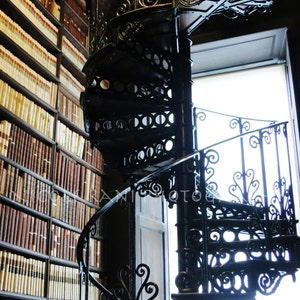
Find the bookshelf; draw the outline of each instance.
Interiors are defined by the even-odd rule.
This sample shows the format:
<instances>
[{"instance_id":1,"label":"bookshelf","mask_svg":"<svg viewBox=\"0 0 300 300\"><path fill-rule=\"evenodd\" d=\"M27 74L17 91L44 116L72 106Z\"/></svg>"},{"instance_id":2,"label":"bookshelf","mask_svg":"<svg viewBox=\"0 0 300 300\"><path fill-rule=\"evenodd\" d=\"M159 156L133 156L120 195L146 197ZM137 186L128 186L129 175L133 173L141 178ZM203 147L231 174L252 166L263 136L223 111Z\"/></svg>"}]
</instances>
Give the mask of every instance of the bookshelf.
<instances>
[{"instance_id":1,"label":"bookshelf","mask_svg":"<svg viewBox=\"0 0 300 300\"><path fill-rule=\"evenodd\" d=\"M81 70L87 58L87 21L82 0L1 0L0 5L0 205L0 298L11 299L78 299L79 291L79 274L76 259L76 247L79 234L86 223L99 206L100 194L104 176L102 154L96 149L92 149L84 130L83 117L78 98L84 86L85 77ZM104 239L100 231L91 241L91 270L96 278L103 278L103 255ZM91 299L99 298L98 290L90 286Z\"/></svg>"}]
</instances>

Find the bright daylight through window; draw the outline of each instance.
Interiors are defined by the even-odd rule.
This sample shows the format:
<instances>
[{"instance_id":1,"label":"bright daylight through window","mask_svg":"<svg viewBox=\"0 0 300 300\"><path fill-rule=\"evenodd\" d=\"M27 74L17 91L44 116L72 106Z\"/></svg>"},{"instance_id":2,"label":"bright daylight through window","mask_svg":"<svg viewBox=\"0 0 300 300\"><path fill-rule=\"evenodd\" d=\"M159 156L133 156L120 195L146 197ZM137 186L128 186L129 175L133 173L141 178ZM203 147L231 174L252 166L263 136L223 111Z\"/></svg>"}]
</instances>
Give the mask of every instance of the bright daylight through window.
<instances>
[{"instance_id":1,"label":"bright daylight through window","mask_svg":"<svg viewBox=\"0 0 300 300\"><path fill-rule=\"evenodd\" d=\"M269 126L270 122L281 122L288 121L288 128L293 170L293 182L295 194L295 202L298 220L299 218L299 203L297 177L297 165L295 155L295 147L292 124L293 124L293 118L296 114L291 107L287 82L286 69L285 64L279 64L270 66L251 69L195 78L193 80L193 100L195 107L200 107L205 116L205 120L197 122L197 130L198 150L236 135L239 133L230 129L229 122L233 116L245 118L249 118L251 125L255 123L251 130ZM283 280L275 294L268 297L257 294L257 300L267 299L278 300L288 296L292 300L296 300L300 291L300 287L299 283L293 283L292 276L287 276ZM224 199L231 199L227 189L233 177L224 179L221 174L222 180L218 180L218 194ZM229 169L238 156L233 148L229 147L226 151L226 161L228 165L224 165L224 169ZM171 293L177 291L173 283L177 270L171 270ZM172 248L175 239L171 236L170 241L171 255L175 255L176 249ZM255 157L252 162L255 163ZM232 173L237 170L232 170L231 175ZM300 276L296 274L299 280Z\"/></svg>"}]
</instances>

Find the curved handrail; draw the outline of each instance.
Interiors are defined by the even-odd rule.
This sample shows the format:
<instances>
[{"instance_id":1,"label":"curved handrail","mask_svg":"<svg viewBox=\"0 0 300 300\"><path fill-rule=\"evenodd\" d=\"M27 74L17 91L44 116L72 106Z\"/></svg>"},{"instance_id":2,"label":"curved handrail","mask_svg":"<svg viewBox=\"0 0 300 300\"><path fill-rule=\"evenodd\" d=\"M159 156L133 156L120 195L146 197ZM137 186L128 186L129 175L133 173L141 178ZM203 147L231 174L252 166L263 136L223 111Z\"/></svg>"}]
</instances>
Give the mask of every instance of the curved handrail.
<instances>
[{"instance_id":1,"label":"curved handrail","mask_svg":"<svg viewBox=\"0 0 300 300\"><path fill-rule=\"evenodd\" d=\"M134 190L142 183L146 182L155 177L163 173L168 171L176 166L189 160L202 153L206 150L227 142L236 139L240 138L246 135L249 135L255 132L261 131L275 127L288 124L287 120L286 122L275 123L271 125L243 133L219 142L215 143L200 150L195 151L181 158L175 160L166 166L160 168L156 170L142 178L132 183L132 185L124 189L102 207L98 209L85 226L80 235L77 246L77 259L81 273L82 271L88 274L89 280L97 287L103 292L113 298L113 299L120 300L119 298L115 296L112 292L105 287L98 281L96 280L90 272L85 272L88 270L88 266L85 264L83 251L87 242L87 240L90 236L92 228L97 220L103 215L115 204L127 194Z\"/></svg>"}]
</instances>

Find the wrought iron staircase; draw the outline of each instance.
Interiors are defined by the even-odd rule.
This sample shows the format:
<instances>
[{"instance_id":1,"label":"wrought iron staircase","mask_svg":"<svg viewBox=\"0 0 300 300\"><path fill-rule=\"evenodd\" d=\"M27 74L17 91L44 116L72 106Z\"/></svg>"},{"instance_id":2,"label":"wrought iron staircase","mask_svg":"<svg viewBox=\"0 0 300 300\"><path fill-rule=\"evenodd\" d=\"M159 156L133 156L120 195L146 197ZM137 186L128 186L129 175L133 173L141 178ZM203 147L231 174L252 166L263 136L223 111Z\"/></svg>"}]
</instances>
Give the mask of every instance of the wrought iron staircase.
<instances>
[{"instance_id":1,"label":"wrought iron staircase","mask_svg":"<svg viewBox=\"0 0 300 300\"><path fill-rule=\"evenodd\" d=\"M287 147L286 123L275 123L270 126L246 132L172 162L166 166L161 168L134 182L101 208L97 212L87 224L84 229L78 242L77 255L82 275L96 285L108 299L140 299L134 297L118 298L121 289L125 290L129 287L122 286L115 290L109 291L89 273L89 238L93 235L97 221L114 205L120 201L127 194L134 190L143 195L151 193L155 196L165 195L166 200L173 204L178 204L170 199L170 192L175 186L167 188L164 184L159 191L151 188L151 184L158 182L162 183L165 175L169 178L180 165L185 164L196 179L196 185L191 198L197 210L193 218L186 220L188 228L185 238L186 244L179 254L185 268L178 274L176 283L181 292L173 299L227 299L254 299L257 291L267 295L275 291L284 276L294 276L300 264L299 256L300 242L297 236L295 212L289 168L287 174L283 172L288 154L282 152L275 163L278 172L275 176L279 179L273 183L273 193L266 197L259 191L259 175L254 176L254 169L248 169L244 172L236 172L233 176L233 183L228 190L232 196L231 200L226 200L219 199L217 183L214 179L215 172L220 156L219 146L242 139L246 142L259 138L264 139L252 149L258 151L272 139L275 153L283 144L277 140L282 137ZM154 287L148 299L154 299L158 292ZM245 186L241 183L244 179L248 181ZM84 293L88 296L88 284ZM243 162L248 161L245 157Z\"/></svg>"},{"instance_id":2,"label":"wrought iron staircase","mask_svg":"<svg viewBox=\"0 0 300 300\"><path fill-rule=\"evenodd\" d=\"M94 146L100 149L108 165L121 171L125 179L132 184L95 213L84 229L78 242L77 253L82 281L90 281L99 288L106 299L119 299L117 292L108 290L93 277L89 269L89 239L94 233L97 220L103 215L127 193L133 191L157 195L158 191L152 189L153 183L161 185L160 192L171 205L176 204L178 213L178 242L179 272L176 283L179 291L172 299L254 299L256 291L267 294L272 293L283 276L293 274L299 266L300 243L296 233L296 223L290 171L278 168L272 196L267 186L259 187L253 170L244 164L234 175L230 191L235 202L215 197L218 187L212 176L214 172L212 166L218 159L217 145L197 151L194 135L195 124L191 99L191 70L189 34L212 15L223 14L231 18L241 15L248 15L255 11L265 12L273 1L219 0L210 1L186 0L173 1L161 0L87 1L87 11L90 23L90 57L84 68L86 75L86 89L80 98L84 112L86 129ZM278 150L278 137L283 135L286 143L286 124L276 124L251 132L240 131L238 135L229 139L242 143L246 135L251 137L252 147L260 150L260 159L264 158L263 144L274 134L275 146ZM185 190L191 191L175 201L168 196L173 191ZM140 292L128 291L128 299L135 299ZM154 299L157 293L154 287L149 299ZM86 284L85 297L88 300L88 284ZM262 170L262 182L267 176ZM281 159L277 150L277 162Z\"/></svg>"}]
</instances>

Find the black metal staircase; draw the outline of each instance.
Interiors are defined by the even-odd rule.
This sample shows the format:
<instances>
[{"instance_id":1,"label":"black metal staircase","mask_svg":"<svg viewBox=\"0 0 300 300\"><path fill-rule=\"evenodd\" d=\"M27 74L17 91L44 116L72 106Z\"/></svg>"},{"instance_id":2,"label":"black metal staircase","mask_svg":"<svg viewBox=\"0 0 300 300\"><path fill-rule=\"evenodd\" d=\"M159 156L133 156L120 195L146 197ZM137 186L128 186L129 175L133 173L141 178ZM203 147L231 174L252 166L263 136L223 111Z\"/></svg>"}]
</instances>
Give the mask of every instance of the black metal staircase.
<instances>
[{"instance_id":1,"label":"black metal staircase","mask_svg":"<svg viewBox=\"0 0 300 300\"><path fill-rule=\"evenodd\" d=\"M151 192L151 182L159 183L162 187L160 192L166 196L173 189L190 191L174 203L169 199L171 205L177 204L179 272L176 283L179 291L172 299L254 299L256 291L267 294L272 293L283 276L294 274L299 266L299 242L296 232L296 224L290 172L277 175L272 196L267 186L260 188L253 170L245 165L233 177L234 184L229 188L234 202L214 196L218 190L216 182L212 180L214 159L219 155L214 146L197 152L194 135L195 125L191 95L191 67L189 34L211 16L221 13L231 18L241 15L248 15L255 11L265 12L273 1L219 0L210 1L186 0L173 1L161 0L128 0L124 1L87 1L87 10L90 23L90 57L84 68L87 78L86 89L80 98L85 116L85 124L93 146L99 148L110 167L120 169L125 179L130 179L132 184L98 211L87 224L80 237L77 250L79 266L83 276L97 286L107 298L118 299L117 293L108 290L89 273L89 238L93 233L98 219L127 193L133 190ZM286 132L286 124L276 124L251 132L241 132L232 139L242 142L247 134L254 147L259 149L263 160L263 144L273 134L276 141L279 135ZM88 283L85 295L88 300ZM239 191L242 196L235 196Z\"/></svg>"}]
</instances>

